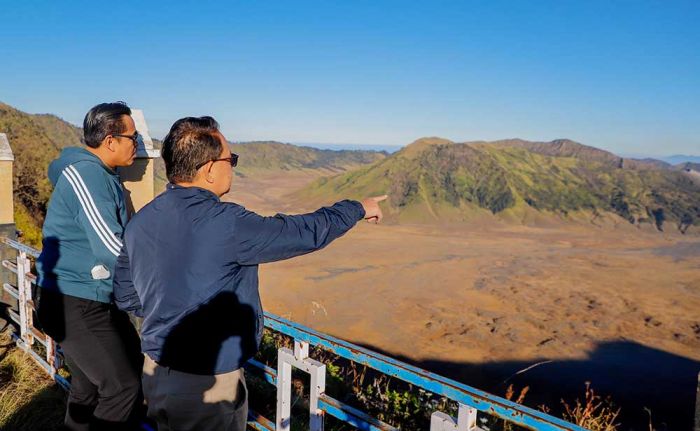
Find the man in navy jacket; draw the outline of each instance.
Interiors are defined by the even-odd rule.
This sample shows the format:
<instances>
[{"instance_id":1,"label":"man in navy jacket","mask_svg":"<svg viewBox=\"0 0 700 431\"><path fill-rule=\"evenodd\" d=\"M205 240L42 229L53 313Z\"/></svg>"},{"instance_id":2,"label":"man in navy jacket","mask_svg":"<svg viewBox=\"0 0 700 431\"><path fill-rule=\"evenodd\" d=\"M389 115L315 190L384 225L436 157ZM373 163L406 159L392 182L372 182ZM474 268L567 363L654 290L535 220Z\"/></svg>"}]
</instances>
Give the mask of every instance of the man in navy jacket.
<instances>
[{"instance_id":1,"label":"man in navy jacket","mask_svg":"<svg viewBox=\"0 0 700 431\"><path fill-rule=\"evenodd\" d=\"M382 213L378 205L386 196L366 199L362 202L346 200L308 214L290 216L279 214L273 217L262 217L234 203L221 202L220 197L229 191L238 156L232 153L212 117L188 118L177 120L164 140L162 153L170 183L165 191L136 214L126 228L123 247L116 266L114 278L115 301L120 308L143 318L141 330L142 350L145 354L143 387L150 417L157 421L159 429L198 430L244 430L247 413L247 392L241 366L257 352L263 329L263 313L258 290L258 265L302 255L322 248L345 233L361 219L381 221Z\"/></svg>"}]
</instances>

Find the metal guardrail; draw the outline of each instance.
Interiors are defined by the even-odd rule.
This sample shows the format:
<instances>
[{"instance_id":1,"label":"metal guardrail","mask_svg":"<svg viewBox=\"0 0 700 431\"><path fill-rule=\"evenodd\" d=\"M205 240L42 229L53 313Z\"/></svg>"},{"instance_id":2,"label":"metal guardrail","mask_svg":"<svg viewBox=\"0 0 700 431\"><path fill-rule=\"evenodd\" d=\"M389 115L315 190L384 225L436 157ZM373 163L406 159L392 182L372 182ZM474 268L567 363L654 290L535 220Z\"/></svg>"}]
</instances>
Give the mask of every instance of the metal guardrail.
<instances>
[{"instance_id":1,"label":"metal guardrail","mask_svg":"<svg viewBox=\"0 0 700 431\"><path fill-rule=\"evenodd\" d=\"M370 416L366 413L325 394L326 365L309 357L310 345L318 346L336 355L401 380L433 394L445 397L459 404L457 418L440 411L432 413L430 431L478 431L477 415L484 414L502 419L515 425L534 430L560 430L583 431L583 428L563 420L477 389L306 327L270 313L265 313L265 327L290 337L294 340L294 349L278 348L277 369L273 368L252 359L245 367L262 375L265 380L277 387L277 406L275 423L251 411L248 424L251 429L289 431L291 420L291 398L292 368L299 368L311 376L309 408L311 431L323 431L325 415L332 416L362 430L395 430L392 426ZM39 251L16 241L2 237L0 241L17 250L17 262L3 261L1 266L19 276L17 286L4 284L3 289L18 300L20 312L10 316L19 324L20 333L13 335L18 346L29 353L60 385L68 389L69 383L56 372L61 365L60 351L52 339L33 327L32 317L33 309L31 286L36 280L30 272L30 262L27 256L38 257ZM32 347L36 341L44 346L46 355L40 355Z\"/></svg>"},{"instance_id":2,"label":"metal guardrail","mask_svg":"<svg viewBox=\"0 0 700 431\"><path fill-rule=\"evenodd\" d=\"M5 269L17 275L17 286L13 286L7 283L3 283L3 290L18 301L18 312L10 310L9 317L19 325L20 330L19 334L15 333L12 336L18 347L30 354L56 382L66 389L69 387L69 382L57 372L62 367L62 356L56 343L48 336L33 326L34 304L32 298L32 286L36 281L36 277L30 273L31 263L28 256L35 258L39 256L39 251L16 241L3 237L0 241L18 251L15 262L3 260L2 265ZM44 354L40 354L32 348L36 342L43 346Z\"/></svg>"},{"instance_id":3,"label":"metal guardrail","mask_svg":"<svg viewBox=\"0 0 700 431\"><path fill-rule=\"evenodd\" d=\"M39 257L40 250L36 249L17 241L10 239L6 237L0 237L0 242L2 242L18 251L35 258Z\"/></svg>"}]
</instances>

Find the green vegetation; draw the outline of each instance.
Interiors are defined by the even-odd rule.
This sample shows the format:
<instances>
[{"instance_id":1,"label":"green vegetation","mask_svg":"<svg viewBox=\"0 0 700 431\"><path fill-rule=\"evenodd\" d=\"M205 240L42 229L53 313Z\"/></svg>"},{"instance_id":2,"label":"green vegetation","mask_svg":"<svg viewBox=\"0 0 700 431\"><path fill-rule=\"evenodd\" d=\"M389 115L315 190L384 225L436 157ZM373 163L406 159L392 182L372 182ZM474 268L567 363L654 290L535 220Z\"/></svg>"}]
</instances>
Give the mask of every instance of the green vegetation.
<instances>
[{"instance_id":1,"label":"green vegetation","mask_svg":"<svg viewBox=\"0 0 700 431\"><path fill-rule=\"evenodd\" d=\"M271 141L263 142L234 143L230 145L230 150L240 156L240 162L237 171L244 174L261 170L284 171L306 169L322 169L337 173L353 168L375 162L386 157L386 153L370 151L344 151L322 150L309 147L298 146Z\"/></svg>"},{"instance_id":2,"label":"green vegetation","mask_svg":"<svg viewBox=\"0 0 700 431\"><path fill-rule=\"evenodd\" d=\"M46 174L49 163L57 157L61 149L67 146L80 144L81 130L52 115L31 115L17 110L8 105L0 103L0 131L7 134L15 157L13 179L15 212L18 228L28 235L27 241L35 246L40 242L36 233L42 223L52 188Z\"/></svg>"},{"instance_id":3,"label":"green vegetation","mask_svg":"<svg viewBox=\"0 0 700 431\"><path fill-rule=\"evenodd\" d=\"M417 141L399 152L371 166L353 172L318 180L298 195L308 197L339 198L345 196L361 197L376 194L389 193L391 208L386 212L400 221L422 221L429 214L428 220L453 221L463 220L479 208L495 214L528 207L538 211L564 216L581 211L595 215L604 212L614 213L633 224L651 223L660 230L670 226L683 232L691 225L700 225L700 189L679 170L648 162L633 164L634 168L624 168L622 159L604 151L563 140L546 143L537 143L515 140L486 143L481 142L460 144L430 138Z\"/></svg>"},{"instance_id":4,"label":"green vegetation","mask_svg":"<svg viewBox=\"0 0 700 431\"><path fill-rule=\"evenodd\" d=\"M416 388L399 380L374 371L364 366L356 364L318 347L314 347L310 353L311 357L325 364L327 368L326 381L326 393L334 398L364 411L370 415L401 429L428 429L432 411L439 410L456 415L457 404L446 399ZM276 393L275 387L264 381L255 374L249 372L246 376L251 397L250 406L257 412L270 419L274 418ZM293 394L292 429L308 429L308 418L309 386L308 375L294 370L292 388ZM293 348L291 338L265 329L260 351L255 359L276 369L277 347ZM328 415L325 420L326 429L334 430L354 429Z\"/></svg>"},{"instance_id":5,"label":"green vegetation","mask_svg":"<svg viewBox=\"0 0 700 431\"><path fill-rule=\"evenodd\" d=\"M83 138L82 128L77 127L52 114L37 114L32 116L32 120L43 128L45 132L52 140L56 145L60 149L70 146L80 145Z\"/></svg>"},{"instance_id":6,"label":"green vegetation","mask_svg":"<svg viewBox=\"0 0 700 431\"><path fill-rule=\"evenodd\" d=\"M21 232L22 232L22 242L35 248L41 249L42 245L42 230L36 219L29 214L25 206L21 205L16 205L14 211L15 228Z\"/></svg>"},{"instance_id":7,"label":"green vegetation","mask_svg":"<svg viewBox=\"0 0 700 431\"><path fill-rule=\"evenodd\" d=\"M363 411L399 429L408 430L429 429L431 414L438 410L457 417L457 403L441 396L436 395L392 377L340 357L315 345L309 353L312 358L326 365L326 394ZM619 417L621 409L615 406L611 400L600 396L586 383L583 399L575 399L572 403L561 399L561 406L554 411L547 406L541 404L538 409L548 414L559 415L566 420L589 429L599 431L614 431L620 428ZM246 376L250 397L250 407L266 418L273 419L275 414L276 388L265 381L256 372L247 372ZM309 389L310 382L307 374L294 369L292 379L292 430L308 429ZM277 348L282 347L293 349L291 337L266 329L256 360L276 369ZM492 431L516 431L524 428L482 412L478 417L478 427ZM530 388L526 386L517 391L511 383L502 396L518 404L524 404ZM335 431L355 429L327 414L325 420L326 429Z\"/></svg>"}]
</instances>

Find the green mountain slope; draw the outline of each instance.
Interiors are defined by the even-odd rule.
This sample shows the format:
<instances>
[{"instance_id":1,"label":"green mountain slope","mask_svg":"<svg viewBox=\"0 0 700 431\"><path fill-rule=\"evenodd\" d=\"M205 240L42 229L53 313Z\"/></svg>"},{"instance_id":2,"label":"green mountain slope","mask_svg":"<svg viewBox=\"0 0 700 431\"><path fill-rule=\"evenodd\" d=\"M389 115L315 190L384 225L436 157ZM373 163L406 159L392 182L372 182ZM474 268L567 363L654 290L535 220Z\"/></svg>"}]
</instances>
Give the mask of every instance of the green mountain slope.
<instances>
[{"instance_id":1,"label":"green mountain slope","mask_svg":"<svg viewBox=\"0 0 700 431\"><path fill-rule=\"evenodd\" d=\"M13 185L14 189L15 218L17 227L25 233L25 240L36 245L40 236L38 226L41 226L51 192L51 186L46 175L48 164L59 155L61 147L80 144L81 130L52 115L34 115L25 113L0 102L0 131L7 134L15 157Z\"/></svg>"},{"instance_id":2,"label":"green mountain slope","mask_svg":"<svg viewBox=\"0 0 700 431\"><path fill-rule=\"evenodd\" d=\"M700 225L700 193L697 176L683 170L684 166L673 166L654 160L623 159L611 153L564 139L550 142L532 142L516 139L488 142L479 141L457 144L444 138L422 138L389 157L386 153L370 151L331 151L274 142L231 143L231 150L241 156L237 174L246 175L295 170L312 170L325 176L296 194L300 197L327 202L332 199L389 193L391 197L387 212L390 218L410 222L461 221L477 215L491 214L509 220L522 220L526 214L556 214L560 216L615 214L634 224L651 224L661 230L669 226L685 231L690 225ZM7 133L15 155L14 195L18 227L26 233L25 240L35 243L51 190L46 174L47 166L65 146L80 145L82 130L50 114L29 115L0 102L0 132ZM156 168L157 182L162 186L165 176L162 160L158 160Z\"/></svg>"},{"instance_id":3,"label":"green mountain slope","mask_svg":"<svg viewBox=\"0 0 700 431\"><path fill-rule=\"evenodd\" d=\"M232 152L240 155L239 168L244 173L249 170L278 170L313 169L322 169L339 172L378 161L386 157L386 153L370 151L348 151L324 150L308 147L299 146L271 141L258 141L260 142L232 143L230 147Z\"/></svg>"},{"instance_id":4,"label":"green mountain slope","mask_svg":"<svg viewBox=\"0 0 700 431\"><path fill-rule=\"evenodd\" d=\"M566 216L576 212L591 214L613 213L635 224L649 223L661 230L670 225L684 232L691 225L700 225L700 188L678 170L645 164L645 169L624 168L623 159L607 152L566 140L547 143L517 140L455 144L438 138L420 139L384 160L356 171L331 178L320 179L299 193L299 197L332 199L347 196L359 197L386 193L390 195L389 215L397 220L415 222L464 220L476 213L490 212L507 218L518 217L530 210Z\"/></svg>"},{"instance_id":5,"label":"green mountain slope","mask_svg":"<svg viewBox=\"0 0 700 431\"><path fill-rule=\"evenodd\" d=\"M52 114L36 114L32 116L32 120L43 128L48 137L52 139L57 146L61 149L68 146L76 146L82 144L83 134L82 128L75 126Z\"/></svg>"},{"instance_id":6,"label":"green mountain slope","mask_svg":"<svg viewBox=\"0 0 700 431\"><path fill-rule=\"evenodd\" d=\"M230 143L230 148L232 152L239 155L239 162L235 171L236 175L252 175L283 171L302 170L313 170L322 175L333 175L346 172L383 159L387 156L385 152L367 151L345 151L323 150L270 141L260 141L256 142ZM167 181L165 166L162 159L157 159L155 167L156 185L156 190L163 190ZM154 139L154 147L160 149L163 142Z\"/></svg>"}]
</instances>

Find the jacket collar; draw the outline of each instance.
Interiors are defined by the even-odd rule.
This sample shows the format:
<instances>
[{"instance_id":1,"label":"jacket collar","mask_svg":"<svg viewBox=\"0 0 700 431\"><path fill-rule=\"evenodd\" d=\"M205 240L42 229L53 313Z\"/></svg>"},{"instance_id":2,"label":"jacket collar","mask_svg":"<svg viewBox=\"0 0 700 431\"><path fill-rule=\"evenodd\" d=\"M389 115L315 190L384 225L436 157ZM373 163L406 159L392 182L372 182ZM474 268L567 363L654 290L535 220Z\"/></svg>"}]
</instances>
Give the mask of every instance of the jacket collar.
<instances>
[{"instance_id":1,"label":"jacket collar","mask_svg":"<svg viewBox=\"0 0 700 431\"><path fill-rule=\"evenodd\" d=\"M117 178L119 178L118 174L103 163L100 158L82 147L68 147L63 149L58 159L52 161L49 166L48 175L51 182L55 186L62 172L67 166L78 163L92 163L101 167L109 174Z\"/></svg>"},{"instance_id":2,"label":"jacket collar","mask_svg":"<svg viewBox=\"0 0 700 431\"><path fill-rule=\"evenodd\" d=\"M187 197L201 197L205 199L213 199L220 202L220 198L214 193L206 189L194 186L189 187L185 187L175 184L169 183L165 186L167 191L173 191L178 193Z\"/></svg>"}]
</instances>

